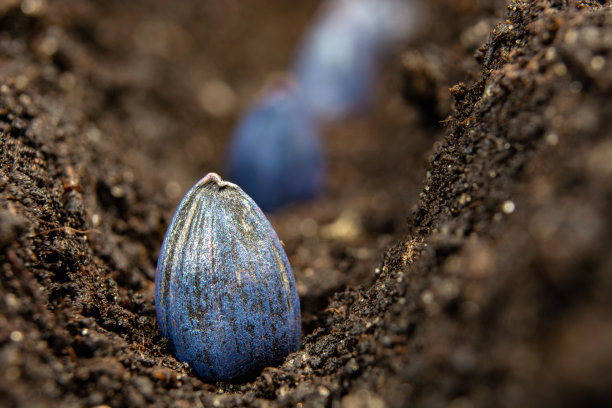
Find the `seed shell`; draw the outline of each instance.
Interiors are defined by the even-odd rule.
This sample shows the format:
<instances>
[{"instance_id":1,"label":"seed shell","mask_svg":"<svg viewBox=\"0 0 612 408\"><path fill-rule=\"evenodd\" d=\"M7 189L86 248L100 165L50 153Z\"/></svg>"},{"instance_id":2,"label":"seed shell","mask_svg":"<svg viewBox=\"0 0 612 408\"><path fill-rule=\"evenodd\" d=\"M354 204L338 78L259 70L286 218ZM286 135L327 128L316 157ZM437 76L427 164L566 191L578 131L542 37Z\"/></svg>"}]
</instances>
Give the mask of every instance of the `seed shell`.
<instances>
[{"instance_id":1,"label":"seed shell","mask_svg":"<svg viewBox=\"0 0 612 408\"><path fill-rule=\"evenodd\" d=\"M370 105L377 73L377 45L374 27L370 20L372 13L362 13L360 8L352 5L355 1L326 1L315 21L306 35L299 48L293 68L304 92L306 102L318 120L338 120L362 111Z\"/></svg>"},{"instance_id":2,"label":"seed shell","mask_svg":"<svg viewBox=\"0 0 612 408\"><path fill-rule=\"evenodd\" d=\"M301 326L300 306L293 274L284 250L273 228L253 200L234 184L224 181L215 173L209 173L190 190L180 203L168 228L161 250L155 278L155 295L158 324L163 335L169 338L178 359L189 363L201 378L207 381L237 382L252 378L266 366L278 364L290 353L298 349Z\"/></svg>"},{"instance_id":3,"label":"seed shell","mask_svg":"<svg viewBox=\"0 0 612 408\"><path fill-rule=\"evenodd\" d=\"M309 29L300 44L293 67L298 81L303 89L305 101L317 119L326 121L340 120L352 115L360 113L371 105L374 94L381 58L388 52L390 47L415 29L420 16L418 2L405 0L329 0L322 3Z\"/></svg>"},{"instance_id":4,"label":"seed shell","mask_svg":"<svg viewBox=\"0 0 612 408\"><path fill-rule=\"evenodd\" d=\"M314 197L321 192L324 182L325 167L323 153L316 124L303 100L302 90L293 81L277 82L266 90L261 97L250 109L234 133L228 154L228 166L229 178L244 189L264 211L271 211L289 203L303 201Z\"/></svg>"}]
</instances>

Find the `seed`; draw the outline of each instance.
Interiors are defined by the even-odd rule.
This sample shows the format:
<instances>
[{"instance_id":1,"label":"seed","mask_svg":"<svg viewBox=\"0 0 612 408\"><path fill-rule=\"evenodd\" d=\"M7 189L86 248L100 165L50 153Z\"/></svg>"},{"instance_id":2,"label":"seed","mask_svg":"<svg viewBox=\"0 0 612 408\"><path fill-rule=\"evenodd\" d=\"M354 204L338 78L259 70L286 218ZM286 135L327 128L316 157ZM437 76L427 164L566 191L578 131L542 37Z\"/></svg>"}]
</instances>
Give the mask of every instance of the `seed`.
<instances>
[{"instance_id":1,"label":"seed","mask_svg":"<svg viewBox=\"0 0 612 408\"><path fill-rule=\"evenodd\" d=\"M262 97L251 108L235 132L230 146L228 162L230 180L242 187L264 211L271 211L289 203L310 199L317 195L322 189L324 174L324 166L323 153L316 126L303 102L300 89L293 82L286 81L275 84L266 90Z\"/></svg>"},{"instance_id":2,"label":"seed","mask_svg":"<svg viewBox=\"0 0 612 408\"><path fill-rule=\"evenodd\" d=\"M204 381L243 382L258 374L265 366L278 364L290 353L298 349L301 326L300 306L293 274L284 250L273 228L253 200L234 184L224 181L215 173L209 173L188 192L179 205L169 226L161 249L155 279L155 299L158 324L163 335L169 338L178 359L189 364Z\"/></svg>"},{"instance_id":3,"label":"seed","mask_svg":"<svg viewBox=\"0 0 612 408\"><path fill-rule=\"evenodd\" d=\"M337 120L364 110L371 104L381 58L388 53L390 47L415 29L420 14L416 2L401 0L331 0L323 3L313 23L302 41L293 67L298 81L302 87L307 104L318 120Z\"/></svg>"},{"instance_id":4,"label":"seed","mask_svg":"<svg viewBox=\"0 0 612 408\"><path fill-rule=\"evenodd\" d=\"M371 102L377 72L376 45L373 40L373 35L361 19L348 17L345 12L346 8L336 6L340 2L331 2L329 9L325 9L306 36L300 47L293 69L304 91L305 101L318 120L337 120L366 109Z\"/></svg>"}]
</instances>

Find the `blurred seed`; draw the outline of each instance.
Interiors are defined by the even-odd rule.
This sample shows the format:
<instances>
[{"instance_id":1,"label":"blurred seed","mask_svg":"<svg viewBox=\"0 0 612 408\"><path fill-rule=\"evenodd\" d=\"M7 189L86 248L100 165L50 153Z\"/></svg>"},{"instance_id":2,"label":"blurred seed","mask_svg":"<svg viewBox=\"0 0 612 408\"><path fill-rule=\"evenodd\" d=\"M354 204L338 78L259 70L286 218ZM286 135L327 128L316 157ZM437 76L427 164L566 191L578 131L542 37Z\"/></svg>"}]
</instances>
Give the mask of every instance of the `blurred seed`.
<instances>
[{"instance_id":1,"label":"blurred seed","mask_svg":"<svg viewBox=\"0 0 612 408\"><path fill-rule=\"evenodd\" d=\"M228 161L229 179L240 185L264 211L270 211L292 202L302 201L315 197L323 189L324 167L323 153L317 128L303 101L301 91L294 82L286 81L273 84L249 111L234 133L230 146Z\"/></svg>"}]
</instances>

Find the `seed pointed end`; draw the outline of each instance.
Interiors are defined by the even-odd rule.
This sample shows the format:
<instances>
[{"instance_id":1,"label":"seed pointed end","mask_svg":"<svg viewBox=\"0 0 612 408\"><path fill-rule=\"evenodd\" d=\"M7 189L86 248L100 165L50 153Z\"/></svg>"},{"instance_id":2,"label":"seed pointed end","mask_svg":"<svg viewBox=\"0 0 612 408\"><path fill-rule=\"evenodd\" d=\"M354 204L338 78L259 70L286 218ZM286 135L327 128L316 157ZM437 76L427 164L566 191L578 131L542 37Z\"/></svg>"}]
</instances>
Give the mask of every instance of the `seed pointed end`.
<instances>
[{"instance_id":1,"label":"seed pointed end","mask_svg":"<svg viewBox=\"0 0 612 408\"><path fill-rule=\"evenodd\" d=\"M237 187L236 185L230 182L222 180L222 179L217 173L211 172L205 176L196 184L201 185L202 185L210 183L214 183L218 185L220 188L229 187Z\"/></svg>"}]
</instances>

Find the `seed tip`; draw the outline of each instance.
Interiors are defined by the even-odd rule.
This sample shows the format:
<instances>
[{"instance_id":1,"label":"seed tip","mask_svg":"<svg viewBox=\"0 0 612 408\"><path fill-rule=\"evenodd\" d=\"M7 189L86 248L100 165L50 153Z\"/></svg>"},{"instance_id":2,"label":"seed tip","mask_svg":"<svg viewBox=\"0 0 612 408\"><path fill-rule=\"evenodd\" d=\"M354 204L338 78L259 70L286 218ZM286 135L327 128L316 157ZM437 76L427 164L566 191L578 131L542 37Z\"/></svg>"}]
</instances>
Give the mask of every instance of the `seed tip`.
<instances>
[{"instance_id":1,"label":"seed tip","mask_svg":"<svg viewBox=\"0 0 612 408\"><path fill-rule=\"evenodd\" d=\"M210 172L200 180L197 184L199 185L203 185L209 183L213 183L217 184L220 188L229 187L234 187L236 186L232 183L227 181L222 180L222 179L218 174L214 172Z\"/></svg>"}]
</instances>

